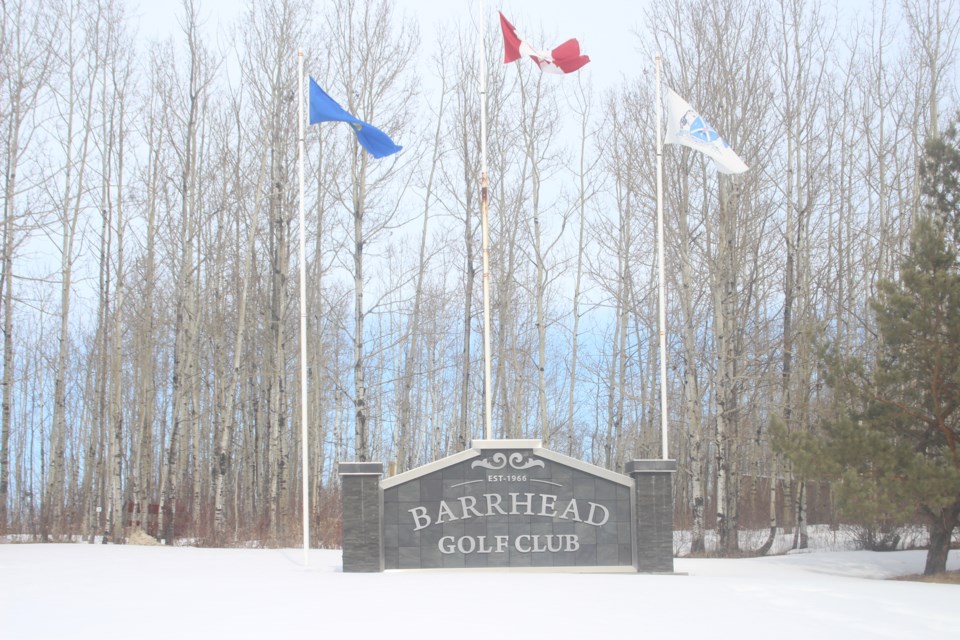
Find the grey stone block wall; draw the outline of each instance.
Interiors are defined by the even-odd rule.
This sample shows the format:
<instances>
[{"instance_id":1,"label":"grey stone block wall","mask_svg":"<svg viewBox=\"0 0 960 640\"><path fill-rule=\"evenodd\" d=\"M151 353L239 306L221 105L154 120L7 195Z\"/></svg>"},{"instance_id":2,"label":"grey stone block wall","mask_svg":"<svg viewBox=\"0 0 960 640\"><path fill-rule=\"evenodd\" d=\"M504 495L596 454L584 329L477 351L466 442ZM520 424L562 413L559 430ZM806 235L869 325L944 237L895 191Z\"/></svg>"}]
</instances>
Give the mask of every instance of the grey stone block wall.
<instances>
[{"instance_id":1,"label":"grey stone block wall","mask_svg":"<svg viewBox=\"0 0 960 640\"><path fill-rule=\"evenodd\" d=\"M647 573L670 573L674 572L673 559L673 504L672 485L677 466L675 460L635 460L628 463L626 471L635 481L635 500L636 528L635 566L638 572Z\"/></svg>"},{"instance_id":2,"label":"grey stone block wall","mask_svg":"<svg viewBox=\"0 0 960 640\"><path fill-rule=\"evenodd\" d=\"M631 488L625 475L621 484L551 460L538 458L532 449L493 449L485 452L483 458L501 453L504 461L514 455L522 461L537 460L536 465L520 470L509 467L493 470L476 465L479 457L454 463L430 473L384 489L385 569L503 567L553 567L632 566L631 507ZM487 494L499 495L506 510L511 494L533 498L532 514L501 515L487 508ZM448 550L453 542L465 536L472 538L471 544L495 545L498 537L508 539L508 544L499 552L442 552L439 546L443 538ZM560 515L573 499L577 501L580 520L588 520L590 503L597 502L609 509L609 520L601 527ZM456 517L416 529L412 511L422 508L432 521L437 520L441 499L449 505ZM480 516L466 518L460 497L474 501ZM543 513L542 497L546 493L556 502L550 516ZM533 550L534 539L545 545L548 540L555 546L549 552ZM565 541L573 537L577 541L572 545Z\"/></svg>"},{"instance_id":3,"label":"grey stone block wall","mask_svg":"<svg viewBox=\"0 0 960 640\"><path fill-rule=\"evenodd\" d=\"M383 463L340 463L339 468L341 482L343 507L342 524L343 572L380 572L384 570L383 538L383 511L380 487L380 481L383 471Z\"/></svg>"},{"instance_id":4,"label":"grey stone block wall","mask_svg":"<svg viewBox=\"0 0 960 640\"><path fill-rule=\"evenodd\" d=\"M598 474L582 463L562 463L555 454L541 462L532 460L533 450L505 449L491 455L501 455L499 466L490 472L473 457L460 456L407 478L387 481L381 490L382 463L342 463L339 468L343 499L343 572L379 572L385 569L460 567L535 566L632 566L641 573L673 573L673 477L677 467L674 460L633 460L625 468L633 486L622 476L602 471ZM490 505L497 499L539 500L537 507L515 507L509 515ZM594 501L609 511L604 525L591 524L587 510ZM506 456L515 456L522 464L520 473L501 473ZM562 513L563 505L579 501L580 515ZM535 540L557 547L536 549ZM441 523L440 500L448 503ZM558 546L561 540L576 540L570 545ZM469 547L453 549L455 540Z\"/></svg>"}]
</instances>

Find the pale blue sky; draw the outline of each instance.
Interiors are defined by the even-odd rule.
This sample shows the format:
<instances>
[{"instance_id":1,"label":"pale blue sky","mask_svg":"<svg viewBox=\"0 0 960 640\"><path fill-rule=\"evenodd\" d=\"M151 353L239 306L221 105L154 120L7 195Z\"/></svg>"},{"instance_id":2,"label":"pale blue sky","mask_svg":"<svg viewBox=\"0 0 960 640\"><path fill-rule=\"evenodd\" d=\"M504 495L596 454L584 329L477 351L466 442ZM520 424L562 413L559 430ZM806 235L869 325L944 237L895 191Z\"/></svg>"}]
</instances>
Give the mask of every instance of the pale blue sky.
<instances>
[{"instance_id":1,"label":"pale blue sky","mask_svg":"<svg viewBox=\"0 0 960 640\"><path fill-rule=\"evenodd\" d=\"M590 56L591 62L582 72L589 75L597 89L607 88L620 80L622 76L635 77L640 68L652 68L652 61L642 59L637 51L639 42L634 33L642 24L646 0L603 0L591 3L580 0L528 0L500 3L487 0L483 2L487 20L494 26L498 20L497 11L501 11L534 46L549 49L569 38L578 38L584 53ZM398 13L415 17L419 23L424 54L436 43L434 32L459 20L465 25L477 20L480 2L476 0L394 0ZM183 12L181 0L130 0L130 11L135 16L141 16L139 29L142 37L148 40L158 39L178 32L177 17ZM208 29L211 33L222 32L248 5L236 0L200 0L201 15L209 18ZM535 36L542 33L553 34L556 42L537 42ZM316 0L315 5L321 11L325 0Z\"/></svg>"}]
</instances>

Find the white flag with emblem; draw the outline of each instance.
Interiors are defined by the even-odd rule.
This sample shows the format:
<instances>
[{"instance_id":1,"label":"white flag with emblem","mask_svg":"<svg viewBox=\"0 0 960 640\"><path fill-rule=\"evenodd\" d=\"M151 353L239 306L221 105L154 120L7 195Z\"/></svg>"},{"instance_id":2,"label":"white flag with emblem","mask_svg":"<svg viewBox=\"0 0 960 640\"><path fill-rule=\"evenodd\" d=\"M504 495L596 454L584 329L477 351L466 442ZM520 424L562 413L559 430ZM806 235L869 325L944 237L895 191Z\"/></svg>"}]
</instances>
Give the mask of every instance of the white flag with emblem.
<instances>
[{"instance_id":1,"label":"white flag with emblem","mask_svg":"<svg viewBox=\"0 0 960 640\"><path fill-rule=\"evenodd\" d=\"M665 142L684 145L701 152L713 159L719 172L730 174L744 173L749 168L716 131L711 127L707 121L684 100L672 90L667 89L667 122Z\"/></svg>"}]
</instances>

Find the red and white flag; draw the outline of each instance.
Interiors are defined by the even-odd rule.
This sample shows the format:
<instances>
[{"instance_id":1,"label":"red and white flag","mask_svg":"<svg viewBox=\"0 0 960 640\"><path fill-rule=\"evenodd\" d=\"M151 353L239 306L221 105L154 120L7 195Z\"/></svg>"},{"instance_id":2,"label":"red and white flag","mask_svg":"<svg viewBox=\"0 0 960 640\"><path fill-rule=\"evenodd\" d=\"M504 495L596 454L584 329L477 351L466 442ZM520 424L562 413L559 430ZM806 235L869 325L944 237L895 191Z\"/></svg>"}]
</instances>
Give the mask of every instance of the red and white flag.
<instances>
[{"instance_id":1,"label":"red and white flag","mask_svg":"<svg viewBox=\"0 0 960 640\"><path fill-rule=\"evenodd\" d=\"M578 70L590 61L589 57L581 54L579 42L575 39L570 39L548 52L536 50L518 35L515 27L500 12L500 18L504 41L504 63L510 63L528 55L538 66L542 72L560 74L570 73Z\"/></svg>"}]
</instances>

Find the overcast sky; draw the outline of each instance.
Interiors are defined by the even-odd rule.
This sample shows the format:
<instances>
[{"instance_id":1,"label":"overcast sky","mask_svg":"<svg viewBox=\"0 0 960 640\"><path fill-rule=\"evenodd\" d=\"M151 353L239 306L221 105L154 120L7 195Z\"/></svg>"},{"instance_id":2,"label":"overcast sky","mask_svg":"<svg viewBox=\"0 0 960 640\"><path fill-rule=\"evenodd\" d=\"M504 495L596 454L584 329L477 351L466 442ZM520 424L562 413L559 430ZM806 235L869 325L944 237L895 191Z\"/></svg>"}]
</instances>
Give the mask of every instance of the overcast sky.
<instances>
[{"instance_id":1,"label":"overcast sky","mask_svg":"<svg viewBox=\"0 0 960 640\"><path fill-rule=\"evenodd\" d=\"M591 57L591 63L582 72L588 74L597 89L604 89L619 81L623 76L636 77L639 68L652 68L652 61L642 59L637 51L639 42L634 32L642 25L647 0L605 0L589 3L578 0L527 0L503 3L486 0L483 4L487 20L493 25L498 20L497 11L501 11L534 46L548 50L569 38L576 38L580 41L583 52ZM420 25L421 44L426 55L436 43L436 31L454 24L458 20L464 24L474 24L479 15L479 2L475 0L394 0L398 14L414 17ZM178 33L177 19L183 12L181 0L130 0L133 17L139 16L139 33L146 41ZM243 11L248 3L235 0L200 0L201 16L209 19L207 29L211 32L225 34L227 28ZM540 33L554 34L555 42L537 42L534 36ZM314 0L318 12L323 10L325 0Z\"/></svg>"}]
</instances>

